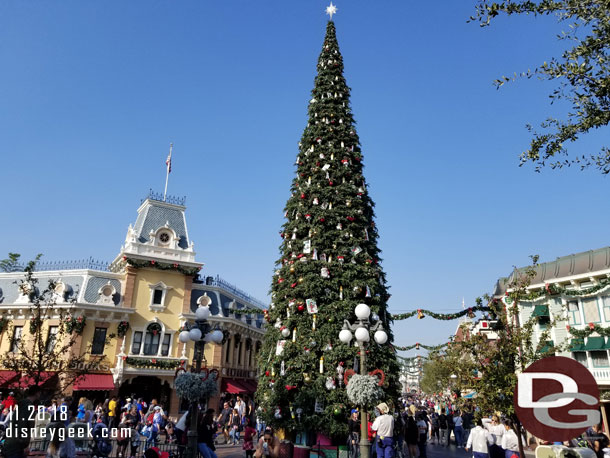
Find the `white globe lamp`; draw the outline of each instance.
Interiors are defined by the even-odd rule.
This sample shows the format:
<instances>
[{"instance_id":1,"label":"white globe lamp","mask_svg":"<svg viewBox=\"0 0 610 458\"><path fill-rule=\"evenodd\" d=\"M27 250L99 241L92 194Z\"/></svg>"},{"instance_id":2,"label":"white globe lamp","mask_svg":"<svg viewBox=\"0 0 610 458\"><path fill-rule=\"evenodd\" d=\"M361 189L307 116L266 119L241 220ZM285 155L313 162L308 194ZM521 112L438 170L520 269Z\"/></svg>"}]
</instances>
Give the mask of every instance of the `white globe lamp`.
<instances>
[{"instance_id":1,"label":"white globe lamp","mask_svg":"<svg viewBox=\"0 0 610 458\"><path fill-rule=\"evenodd\" d=\"M217 329L216 328L213 332L212 330L212 342L220 343L224 337L221 330Z\"/></svg>"},{"instance_id":2,"label":"white globe lamp","mask_svg":"<svg viewBox=\"0 0 610 458\"><path fill-rule=\"evenodd\" d=\"M179 341L182 343L186 343L190 341L190 332L186 330L183 331L179 333Z\"/></svg>"},{"instance_id":3,"label":"white globe lamp","mask_svg":"<svg viewBox=\"0 0 610 458\"><path fill-rule=\"evenodd\" d=\"M355 313L358 319L363 320L365 320L369 318L371 312L370 308L367 304L361 303L363 304L358 304L355 309Z\"/></svg>"},{"instance_id":4,"label":"white globe lamp","mask_svg":"<svg viewBox=\"0 0 610 458\"><path fill-rule=\"evenodd\" d=\"M210 311L209 307L205 306L199 306L196 310L195 314L196 318L196 320L202 321L208 319L210 315Z\"/></svg>"},{"instance_id":5,"label":"white globe lamp","mask_svg":"<svg viewBox=\"0 0 610 458\"><path fill-rule=\"evenodd\" d=\"M355 332L355 336L357 341L360 342L367 342L370 340L370 336L369 332L366 328L362 327L358 327Z\"/></svg>"},{"instance_id":6,"label":"white globe lamp","mask_svg":"<svg viewBox=\"0 0 610 458\"><path fill-rule=\"evenodd\" d=\"M376 343L381 345L386 343L388 339L388 337L387 333L383 330L377 330L374 335L374 339Z\"/></svg>"},{"instance_id":7,"label":"white globe lamp","mask_svg":"<svg viewBox=\"0 0 610 458\"><path fill-rule=\"evenodd\" d=\"M339 340L343 343L348 344L352 339L352 334L348 329L344 329L340 331L339 336Z\"/></svg>"},{"instance_id":8,"label":"white globe lamp","mask_svg":"<svg viewBox=\"0 0 610 458\"><path fill-rule=\"evenodd\" d=\"M194 328L189 331L189 338L194 341L197 341L201 339L202 335L202 334L201 330L197 328Z\"/></svg>"}]
</instances>

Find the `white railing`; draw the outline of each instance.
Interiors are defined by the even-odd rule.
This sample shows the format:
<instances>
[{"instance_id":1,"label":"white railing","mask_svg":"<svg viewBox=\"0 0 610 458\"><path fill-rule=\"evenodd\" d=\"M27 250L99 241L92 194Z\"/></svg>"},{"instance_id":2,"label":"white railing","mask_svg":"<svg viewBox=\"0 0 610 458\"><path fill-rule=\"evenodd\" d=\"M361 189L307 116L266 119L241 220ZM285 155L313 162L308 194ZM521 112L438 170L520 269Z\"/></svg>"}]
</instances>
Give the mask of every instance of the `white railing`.
<instances>
[{"instance_id":1,"label":"white railing","mask_svg":"<svg viewBox=\"0 0 610 458\"><path fill-rule=\"evenodd\" d=\"M597 383L600 384L609 385L610 383L610 368L592 368L594 369L589 369L590 371L593 375Z\"/></svg>"}]
</instances>

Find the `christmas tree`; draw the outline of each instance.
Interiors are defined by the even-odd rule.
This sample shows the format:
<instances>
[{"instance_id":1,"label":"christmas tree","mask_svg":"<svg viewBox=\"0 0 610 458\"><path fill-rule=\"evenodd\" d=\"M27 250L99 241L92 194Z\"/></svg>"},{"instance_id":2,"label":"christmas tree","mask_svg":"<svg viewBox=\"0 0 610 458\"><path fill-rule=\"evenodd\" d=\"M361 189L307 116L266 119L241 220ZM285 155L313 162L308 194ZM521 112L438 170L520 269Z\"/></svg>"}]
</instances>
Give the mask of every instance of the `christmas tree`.
<instances>
[{"instance_id":1,"label":"christmas tree","mask_svg":"<svg viewBox=\"0 0 610 458\"><path fill-rule=\"evenodd\" d=\"M354 308L360 303L369 304L374 320L380 320L389 336L387 344L377 345L372 339L367 351L367 370L382 369L386 376L384 388L387 401L398 394L398 365L391 345L392 337L387 306L388 295L385 275L380 266L373 206L363 175L362 155L349 100L350 90L343 75L343 63L336 37L335 25L331 19L328 23L308 111L309 120L302 137L296 162L297 170L286 207L280 252L272 285L272 304L266 316L269 323L260 358L261 375L258 386L257 399L267 423L291 431L306 430L323 432L336 438L347 433L347 417L350 406L341 372L358 369L358 347L341 343L338 338L345 319L355 321Z\"/></svg>"}]
</instances>

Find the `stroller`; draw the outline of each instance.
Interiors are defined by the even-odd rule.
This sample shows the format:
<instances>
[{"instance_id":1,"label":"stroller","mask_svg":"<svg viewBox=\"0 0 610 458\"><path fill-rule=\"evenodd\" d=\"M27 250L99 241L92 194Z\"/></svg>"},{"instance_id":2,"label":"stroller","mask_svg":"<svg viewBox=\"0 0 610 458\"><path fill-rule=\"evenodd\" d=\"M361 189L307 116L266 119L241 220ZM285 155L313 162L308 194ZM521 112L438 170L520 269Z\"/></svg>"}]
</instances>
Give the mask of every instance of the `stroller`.
<instances>
[{"instance_id":1,"label":"stroller","mask_svg":"<svg viewBox=\"0 0 610 458\"><path fill-rule=\"evenodd\" d=\"M109 433L108 428L103 421L99 420L95 425L92 430L93 439L91 449L91 458L108 458L112 451L112 445L109 440L108 435Z\"/></svg>"},{"instance_id":2,"label":"stroller","mask_svg":"<svg viewBox=\"0 0 610 458\"><path fill-rule=\"evenodd\" d=\"M168 452L162 452L159 448L155 447L151 447L147 449L146 449L144 453L144 458L172 458L172 454L171 456Z\"/></svg>"}]
</instances>

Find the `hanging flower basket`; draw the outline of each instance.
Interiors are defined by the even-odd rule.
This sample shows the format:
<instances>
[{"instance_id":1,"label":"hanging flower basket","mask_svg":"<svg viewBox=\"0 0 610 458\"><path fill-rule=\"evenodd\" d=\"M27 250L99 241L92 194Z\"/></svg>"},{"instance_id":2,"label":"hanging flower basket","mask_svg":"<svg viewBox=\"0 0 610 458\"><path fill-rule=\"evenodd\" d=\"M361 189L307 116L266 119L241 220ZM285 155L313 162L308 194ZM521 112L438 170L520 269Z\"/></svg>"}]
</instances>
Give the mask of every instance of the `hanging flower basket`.
<instances>
[{"instance_id":1,"label":"hanging flower basket","mask_svg":"<svg viewBox=\"0 0 610 458\"><path fill-rule=\"evenodd\" d=\"M67 333L72 334L73 332L80 336L83 332L84 328L86 324L86 317L82 316L77 317L69 316L65 324L65 328Z\"/></svg>"},{"instance_id":2,"label":"hanging flower basket","mask_svg":"<svg viewBox=\"0 0 610 458\"><path fill-rule=\"evenodd\" d=\"M180 398L188 400L190 402L195 402L208 399L216 394L218 390L216 380L209 379L203 380L199 374L184 372L177 377L175 381L175 386L176 392Z\"/></svg>"},{"instance_id":3,"label":"hanging flower basket","mask_svg":"<svg viewBox=\"0 0 610 458\"><path fill-rule=\"evenodd\" d=\"M129 323L126 321L121 321L118 325L117 331L117 335L122 338L123 337L125 336L129 328Z\"/></svg>"},{"instance_id":4,"label":"hanging flower basket","mask_svg":"<svg viewBox=\"0 0 610 458\"><path fill-rule=\"evenodd\" d=\"M369 408L375 405L375 403L383 398L384 393L379 384L379 378L375 376L354 374L351 377L347 386L347 394L348 398L354 405L363 406Z\"/></svg>"}]
</instances>

